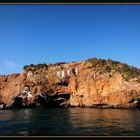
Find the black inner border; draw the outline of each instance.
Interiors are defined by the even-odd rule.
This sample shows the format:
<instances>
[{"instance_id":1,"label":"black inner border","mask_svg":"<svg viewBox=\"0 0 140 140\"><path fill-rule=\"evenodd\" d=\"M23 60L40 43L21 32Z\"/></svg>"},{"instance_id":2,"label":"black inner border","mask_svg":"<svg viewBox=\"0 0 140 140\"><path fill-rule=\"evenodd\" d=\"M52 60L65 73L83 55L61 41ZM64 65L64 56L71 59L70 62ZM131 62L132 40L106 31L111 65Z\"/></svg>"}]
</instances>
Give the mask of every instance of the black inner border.
<instances>
[{"instance_id":1,"label":"black inner border","mask_svg":"<svg viewBox=\"0 0 140 140\"><path fill-rule=\"evenodd\" d=\"M5 4L36 4L140 4L140 0L0 0L0 5ZM140 136L100 136L96 136L84 137L80 136L76 137L77 136L68 137L64 136L60 137L55 136L49 137L51 136L0 136L0 139L4 139L11 140L9 139L16 140L32 139L35 140L45 139L54 140L65 140L63 139L73 140L80 139L84 140L89 139L97 140L104 139L108 140L117 139L140 139Z\"/></svg>"}]
</instances>

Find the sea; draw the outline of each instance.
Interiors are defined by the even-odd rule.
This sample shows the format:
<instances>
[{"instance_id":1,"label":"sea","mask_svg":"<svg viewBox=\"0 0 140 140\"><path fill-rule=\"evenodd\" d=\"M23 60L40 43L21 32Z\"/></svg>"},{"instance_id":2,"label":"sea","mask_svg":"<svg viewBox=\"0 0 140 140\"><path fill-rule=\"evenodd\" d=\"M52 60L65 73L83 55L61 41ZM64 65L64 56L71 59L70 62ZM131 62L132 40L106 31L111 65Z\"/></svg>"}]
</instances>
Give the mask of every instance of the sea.
<instances>
[{"instance_id":1,"label":"sea","mask_svg":"<svg viewBox=\"0 0 140 140\"><path fill-rule=\"evenodd\" d=\"M0 110L0 136L140 136L140 109L107 109L85 108L75 108L69 107L71 108L44 108L24 109L2 110Z\"/></svg>"}]
</instances>

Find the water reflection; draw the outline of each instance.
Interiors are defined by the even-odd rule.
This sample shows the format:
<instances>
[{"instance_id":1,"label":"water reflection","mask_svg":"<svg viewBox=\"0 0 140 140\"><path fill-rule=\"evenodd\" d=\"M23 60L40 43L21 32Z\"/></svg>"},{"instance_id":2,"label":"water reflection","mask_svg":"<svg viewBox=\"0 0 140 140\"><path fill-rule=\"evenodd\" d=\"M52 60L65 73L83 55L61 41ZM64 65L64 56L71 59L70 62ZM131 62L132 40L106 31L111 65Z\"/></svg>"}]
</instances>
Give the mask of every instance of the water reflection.
<instances>
[{"instance_id":1,"label":"water reflection","mask_svg":"<svg viewBox=\"0 0 140 140\"><path fill-rule=\"evenodd\" d=\"M86 108L80 109L82 108L76 108L78 109L70 110L69 116L70 114L69 119L74 128L78 130L79 129L84 129L87 133L83 135L93 135L92 131L95 132L95 135L135 135L140 135L140 122L139 118L140 112L139 110L131 110L125 109L127 110L115 109L98 109ZM90 130L89 131L89 132L86 131Z\"/></svg>"},{"instance_id":2,"label":"water reflection","mask_svg":"<svg viewBox=\"0 0 140 140\"><path fill-rule=\"evenodd\" d=\"M100 135L98 136L107 135L111 136L114 135L140 135L140 120L139 118L140 114L140 110L118 109L104 109L82 108L54 108L46 109L40 108L38 109L30 109L8 110L1 110L0 113L0 135L15 135L13 136L22 135L20 136L34 135L43 136L48 135L57 136L55 135L66 136L74 136L78 135L82 136L86 135L87 136L95 136Z\"/></svg>"}]
</instances>

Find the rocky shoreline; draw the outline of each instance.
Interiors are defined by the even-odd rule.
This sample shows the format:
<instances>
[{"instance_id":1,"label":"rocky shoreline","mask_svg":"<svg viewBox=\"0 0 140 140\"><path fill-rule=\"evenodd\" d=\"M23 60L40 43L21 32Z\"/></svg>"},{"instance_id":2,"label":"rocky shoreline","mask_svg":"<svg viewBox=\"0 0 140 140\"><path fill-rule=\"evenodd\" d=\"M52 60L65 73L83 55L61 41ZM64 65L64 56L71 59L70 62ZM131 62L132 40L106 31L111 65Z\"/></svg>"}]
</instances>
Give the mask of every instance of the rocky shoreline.
<instances>
[{"instance_id":1,"label":"rocky shoreline","mask_svg":"<svg viewBox=\"0 0 140 140\"><path fill-rule=\"evenodd\" d=\"M110 60L98 59L93 58L85 61L77 62L66 63L48 64L28 65L24 67L23 71L19 74L3 75L0 76L0 109L26 108L47 107L82 107L105 108L140 108L140 70L134 67L131 67L125 64L115 61Z\"/></svg>"},{"instance_id":2,"label":"rocky shoreline","mask_svg":"<svg viewBox=\"0 0 140 140\"><path fill-rule=\"evenodd\" d=\"M86 107L84 106L70 106L70 102L69 101L70 97L70 93L65 94L61 93L52 95L50 96L46 94L35 94L33 95L30 91L30 90L28 86L25 86L24 90L17 95L17 96L13 98L13 102L12 104L8 106L5 104L4 103L0 105L0 109L4 109L25 108L32 108L43 107L47 108L60 107ZM140 103L140 101L139 100L135 100L128 104L122 105L124 104L117 105L99 104L95 104L88 107L97 108L101 108L106 109L110 108L119 109L135 108L139 107Z\"/></svg>"}]
</instances>

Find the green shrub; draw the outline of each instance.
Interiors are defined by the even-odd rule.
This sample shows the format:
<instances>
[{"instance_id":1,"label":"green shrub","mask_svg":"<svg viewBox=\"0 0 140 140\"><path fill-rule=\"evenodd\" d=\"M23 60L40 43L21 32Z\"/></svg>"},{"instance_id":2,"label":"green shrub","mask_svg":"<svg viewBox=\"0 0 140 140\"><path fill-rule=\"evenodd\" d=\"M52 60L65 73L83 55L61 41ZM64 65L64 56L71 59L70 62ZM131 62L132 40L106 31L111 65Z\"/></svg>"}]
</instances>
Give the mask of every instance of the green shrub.
<instances>
[{"instance_id":1,"label":"green shrub","mask_svg":"<svg viewBox=\"0 0 140 140\"><path fill-rule=\"evenodd\" d=\"M34 65L36 64L25 65L23 69L27 70L28 71L29 70L34 71L44 67L48 67L49 66L45 63L42 64L40 63L38 64Z\"/></svg>"},{"instance_id":2,"label":"green shrub","mask_svg":"<svg viewBox=\"0 0 140 140\"><path fill-rule=\"evenodd\" d=\"M87 61L93 69L100 72L101 73L110 73L112 70L120 73L125 79L126 80L128 81L133 78L140 76L140 69L137 68L132 66L127 65L127 64L116 61L114 61L110 59L105 60L105 59L90 58L90 59L87 60Z\"/></svg>"}]
</instances>

